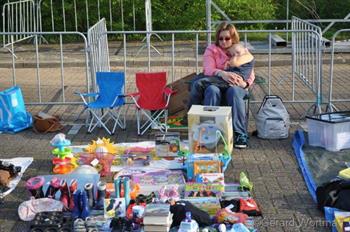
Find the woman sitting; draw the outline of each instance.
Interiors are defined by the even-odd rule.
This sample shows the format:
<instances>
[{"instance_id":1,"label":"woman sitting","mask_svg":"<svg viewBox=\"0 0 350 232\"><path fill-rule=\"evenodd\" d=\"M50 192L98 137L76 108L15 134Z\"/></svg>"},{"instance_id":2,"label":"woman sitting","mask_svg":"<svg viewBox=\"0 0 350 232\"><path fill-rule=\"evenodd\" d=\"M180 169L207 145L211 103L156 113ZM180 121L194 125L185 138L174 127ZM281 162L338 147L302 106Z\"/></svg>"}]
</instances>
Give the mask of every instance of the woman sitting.
<instances>
[{"instance_id":1,"label":"woman sitting","mask_svg":"<svg viewBox=\"0 0 350 232\"><path fill-rule=\"evenodd\" d=\"M218 27L216 33L216 39L215 44L209 45L206 49L203 58L203 68L205 81L201 81L202 78L196 79L192 84L190 96L190 106L194 104L199 105L217 106L224 105L231 106L232 110L232 126L235 134L234 147L237 148L246 148L248 144L248 135L246 121L246 112L244 99L248 94L248 88L253 84L255 77L253 68L247 78L243 79L243 77L235 72L229 70L225 71L232 56L229 49L234 45L239 43L239 35L236 29L233 25L223 21ZM247 49L245 54L248 54L247 62L251 60L252 56ZM227 84L218 84L218 77L220 83L224 80Z\"/></svg>"}]
</instances>

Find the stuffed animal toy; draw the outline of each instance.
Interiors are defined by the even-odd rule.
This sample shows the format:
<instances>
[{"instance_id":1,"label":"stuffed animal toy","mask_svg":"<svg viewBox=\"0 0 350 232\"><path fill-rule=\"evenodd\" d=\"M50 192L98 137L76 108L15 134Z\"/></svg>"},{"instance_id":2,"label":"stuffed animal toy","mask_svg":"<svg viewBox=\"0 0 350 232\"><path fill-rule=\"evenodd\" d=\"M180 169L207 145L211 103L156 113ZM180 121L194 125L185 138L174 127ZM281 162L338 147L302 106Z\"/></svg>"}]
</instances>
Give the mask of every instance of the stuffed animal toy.
<instances>
[{"instance_id":1,"label":"stuffed animal toy","mask_svg":"<svg viewBox=\"0 0 350 232\"><path fill-rule=\"evenodd\" d=\"M9 183L11 179L11 176L9 171L5 170L0 170L0 186L4 186L8 187Z\"/></svg>"}]
</instances>

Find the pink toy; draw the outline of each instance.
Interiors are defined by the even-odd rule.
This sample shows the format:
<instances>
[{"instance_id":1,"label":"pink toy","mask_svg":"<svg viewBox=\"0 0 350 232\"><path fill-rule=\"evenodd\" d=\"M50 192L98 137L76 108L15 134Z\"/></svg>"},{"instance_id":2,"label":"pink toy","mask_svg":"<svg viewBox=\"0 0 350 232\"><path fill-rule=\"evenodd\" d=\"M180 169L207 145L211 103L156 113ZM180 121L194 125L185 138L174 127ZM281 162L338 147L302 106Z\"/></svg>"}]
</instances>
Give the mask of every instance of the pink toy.
<instances>
[{"instance_id":1,"label":"pink toy","mask_svg":"<svg viewBox=\"0 0 350 232\"><path fill-rule=\"evenodd\" d=\"M107 154L103 153L80 153L79 156L79 162L83 164L92 165L92 163L91 162L96 159L98 161L97 165L94 166L99 172L101 176L106 176L111 174L110 169L115 156L108 153Z\"/></svg>"},{"instance_id":2,"label":"pink toy","mask_svg":"<svg viewBox=\"0 0 350 232\"><path fill-rule=\"evenodd\" d=\"M231 210L224 208L222 208L217 212L215 217L217 221L217 223L229 223L233 224L238 223L245 223L248 217L249 216L243 213L236 213L231 211Z\"/></svg>"},{"instance_id":3,"label":"pink toy","mask_svg":"<svg viewBox=\"0 0 350 232\"><path fill-rule=\"evenodd\" d=\"M166 202L167 200L171 200L171 199L175 200L179 200L180 198L180 196L178 190L178 185L172 185L168 186L162 186L160 190L159 191L159 197L161 201Z\"/></svg>"}]
</instances>

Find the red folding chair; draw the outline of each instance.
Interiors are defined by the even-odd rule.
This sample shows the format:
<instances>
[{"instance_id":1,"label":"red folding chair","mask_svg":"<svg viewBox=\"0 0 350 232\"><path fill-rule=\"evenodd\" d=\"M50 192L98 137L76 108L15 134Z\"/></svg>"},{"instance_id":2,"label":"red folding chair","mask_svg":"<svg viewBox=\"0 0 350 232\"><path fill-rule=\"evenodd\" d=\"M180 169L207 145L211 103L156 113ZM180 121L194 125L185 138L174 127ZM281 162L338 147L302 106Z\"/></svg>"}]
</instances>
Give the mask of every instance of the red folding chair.
<instances>
[{"instance_id":1,"label":"red folding chair","mask_svg":"<svg viewBox=\"0 0 350 232\"><path fill-rule=\"evenodd\" d=\"M138 135L143 135L150 127L158 129L163 132L167 132L167 123L168 106L171 95L174 93L171 89L166 86L167 82L165 72L160 72L156 73L136 73L136 85L138 92L127 95L132 98L137 108L137 123ZM146 117L146 121L141 125L141 114ZM164 121L163 123L159 120L164 115Z\"/></svg>"}]
</instances>

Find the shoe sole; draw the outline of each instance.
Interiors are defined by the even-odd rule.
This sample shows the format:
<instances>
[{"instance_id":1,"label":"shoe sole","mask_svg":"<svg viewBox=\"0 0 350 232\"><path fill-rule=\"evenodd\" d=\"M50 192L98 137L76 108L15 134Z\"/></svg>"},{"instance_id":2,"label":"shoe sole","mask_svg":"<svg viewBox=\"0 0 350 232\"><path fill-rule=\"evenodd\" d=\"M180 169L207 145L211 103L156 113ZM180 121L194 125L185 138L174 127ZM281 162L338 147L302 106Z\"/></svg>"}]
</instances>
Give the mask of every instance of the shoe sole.
<instances>
[{"instance_id":1,"label":"shoe sole","mask_svg":"<svg viewBox=\"0 0 350 232\"><path fill-rule=\"evenodd\" d=\"M234 145L235 149L236 148L242 149L247 148L247 145Z\"/></svg>"}]
</instances>

